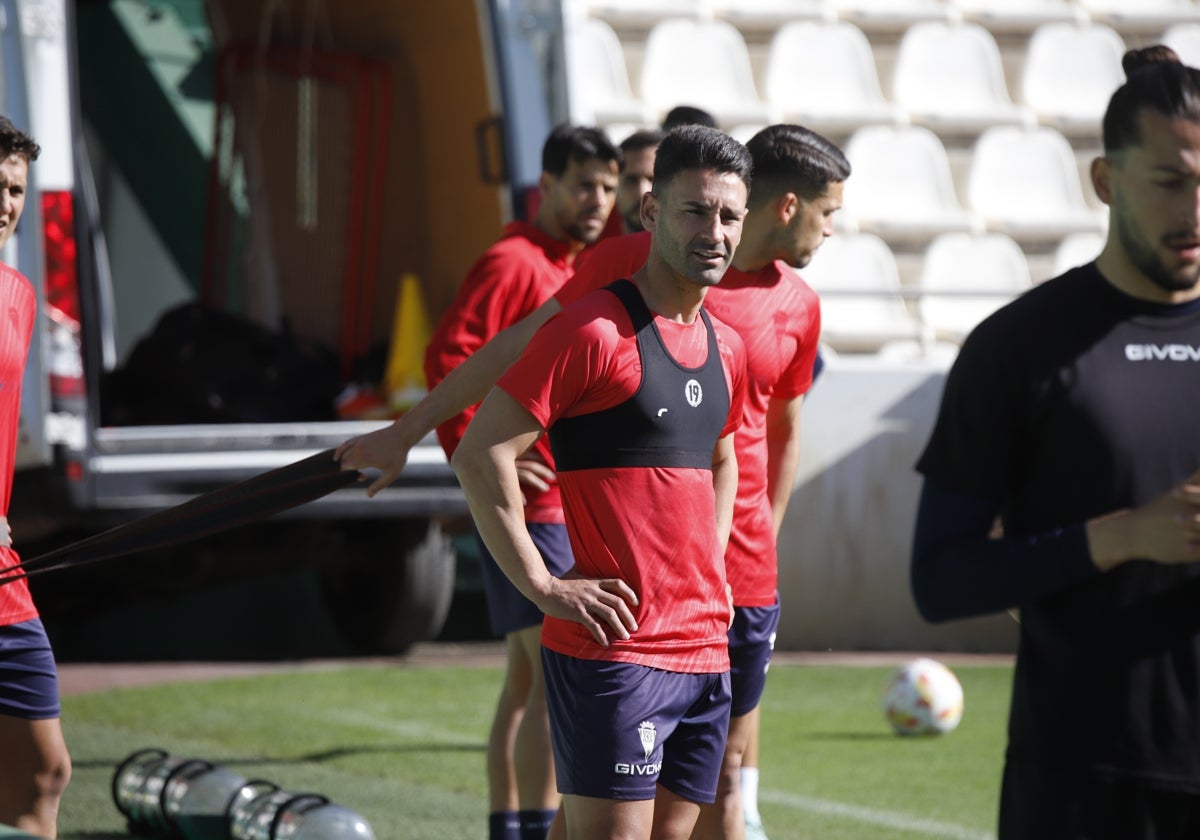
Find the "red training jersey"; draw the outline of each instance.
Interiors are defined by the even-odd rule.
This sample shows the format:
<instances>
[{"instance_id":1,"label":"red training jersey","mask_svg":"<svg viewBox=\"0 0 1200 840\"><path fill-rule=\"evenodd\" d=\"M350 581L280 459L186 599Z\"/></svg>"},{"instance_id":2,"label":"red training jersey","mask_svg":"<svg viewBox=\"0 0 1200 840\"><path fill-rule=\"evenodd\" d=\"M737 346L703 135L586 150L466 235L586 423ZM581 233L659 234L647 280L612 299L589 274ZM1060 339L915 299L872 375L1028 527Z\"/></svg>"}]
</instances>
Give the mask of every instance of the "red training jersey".
<instances>
[{"instance_id":1,"label":"red training jersey","mask_svg":"<svg viewBox=\"0 0 1200 840\"><path fill-rule=\"evenodd\" d=\"M767 410L772 398L787 400L806 394L811 385L820 332L819 297L790 266L777 261L755 272L746 273L730 267L719 284L709 290L703 306L742 337L747 357L748 380L742 421L735 438L739 470L739 483L732 530L726 556L728 578L737 607L771 606L777 598L778 558L768 483ZM630 276L645 263L650 247L650 234L645 232L600 242L580 257L574 274L554 297L563 306L617 278Z\"/></svg>"},{"instance_id":2,"label":"red training jersey","mask_svg":"<svg viewBox=\"0 0 1200 840\"><path fill-rule=\"evenodd\" d=\"M0 515L7 516L10 505L20 418L20 405L23 377L36 316L36 295L30 282L16 270L0 263L0 307L3 311L5 328L0 333L0 471ZM31 620L38 617L26 580L21 579L0 587L0 627ZM17 552L9 547L0 547L0 573L17 565L20 561Z\"/></svg>"},{"instance_id":3,"label":"red training jersey","mask_svg":"<svg viewBox=\"0 0 1200 840\"><path fill-rule=\"evenodd\" d=\"M454 301L441 318L426 349L424 366L428 387L432 389L453 369L500 331L519 320L549 299L572 273L572 257L570 244L554 238L532 225L524 222L512 222L505 227L503 236L474 263L463 282ZM540 492L524 486L526 521L561 524L564 520L558 487L552 482L549 491ZM478 406L474 406L436 428L438 437L448 458L453 454ZM547 440L541 439L532 450L553 469L553 461Z\"/></svg>"},{"instance_id":4,"label":"red training jersey","mask_svg":"<svg viewBox=\"0 0 1200 840\"><path fill-rule=\"evenodd\" d=\"M547 616L543 624L542 645L572 657L629 662L682 673L717 673L728 669L728 608L725 569L715 525L715 496L711 469L641 467L572 470L559 475L566 520L578 571L589 578L622 578L638 595L639 605L634 611L639 629L627 640L612 640L608 648L600 646L580 623ZM565 310L541 327L522 356L497 383L547 429L559 418L596 412L626 402L641 384L641 362L630 316L614 294L599 291ZM745 359L741 341L729 327L712 318L730 397L730 409L722 437L740 425L745 387ZM655 316L655 323L671 358L684 367L699 367L708 357L707 331L699 316L689 326Z\"/></svg>"}]
</instances>

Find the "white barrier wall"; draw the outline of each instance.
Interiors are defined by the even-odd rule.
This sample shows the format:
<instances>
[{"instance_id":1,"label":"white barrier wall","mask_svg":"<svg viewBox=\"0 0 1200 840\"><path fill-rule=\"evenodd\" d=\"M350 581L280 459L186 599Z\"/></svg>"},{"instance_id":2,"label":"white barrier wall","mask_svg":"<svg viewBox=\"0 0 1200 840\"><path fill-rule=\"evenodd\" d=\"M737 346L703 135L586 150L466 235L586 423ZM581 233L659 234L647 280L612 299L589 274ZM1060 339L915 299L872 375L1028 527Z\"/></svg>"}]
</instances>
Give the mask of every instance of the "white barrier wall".
<instances>
[{"instance_id":1,"label":"white barrier wall","mask_svg":"<svg viewBox=\"0 0 1200 840\"><path fill-rule=\"evenodd\" d=\"M932 428L947 366L932 364L891 364L873 359L840 358L830 360L804 405L800 470L779 541L782 617L776 646L782 650L915 650L981 652L1014 652L1018 627L1007 613L936 626L926 623L915 610L908 581L909 553L921 478L913 468Z\"/></svg>"}]
</instances>

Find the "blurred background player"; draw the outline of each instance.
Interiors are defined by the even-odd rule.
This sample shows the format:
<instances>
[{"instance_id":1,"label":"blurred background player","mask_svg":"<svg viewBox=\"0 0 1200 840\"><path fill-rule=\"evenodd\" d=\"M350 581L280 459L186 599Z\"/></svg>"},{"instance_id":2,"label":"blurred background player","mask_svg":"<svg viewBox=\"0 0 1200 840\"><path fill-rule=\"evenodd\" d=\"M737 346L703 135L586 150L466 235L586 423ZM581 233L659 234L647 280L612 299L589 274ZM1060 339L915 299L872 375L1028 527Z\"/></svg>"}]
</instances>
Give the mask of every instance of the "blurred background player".
<instances>
[{"instance_id":1,"label":"blurred background player","mask_svg":"<svg viewBox=\"0 0 1200 840\"><path fill-rule=\"evenodd\" d=\"M711 128L718 128L718 122L714 115L702 108L691 105L681 104L670 109L664 117L661 126L663 133L669 132L675 128L685 125L699 125Z\"/></svg>"},{"instance_id":2,"label":"blurred background player","mask_svg":"<svg viewBox=\"0 0 1200 840\"><path fill-rule=\"evenodd\" d=\"M656 129L643 129L635 132L621 142L622 161L616 198L616 211L621 227L620 233L628 234L643 230L640 213L642 196L652 188L654 163L656 150L664 135Z\"/></svg>"},{"instance_id":3,"label":"blurred background player","mask_svg":"<svg viewBox=\"0 0 1200 840\"><path fill-rule=\"evenodd\" d=\"M1110 209L1107 241L1097 260L1044 282L981 322L966 340L948 376L935 429L916 467L925 476L914 536L911 585L923 617L939 622L1019 607L1020 625L999 816L1000 840L1200 838L1200 493L1200 400L1195 398L1200 350L1200 70L1183 66L1169 50L1160 47L1129 51L1124 58L1127 80L1111 97L1103 122L1103 154L1090 167L1096 194ZM991 537L998 516L1004 536Z\"/></svg>"},{"instance_id":4,"label":"blurred background player","mask_svg":"<svg viewBox=\"0 0 1200 840\"><path fill-rule=\"evenodd\" d=\"M434 332L425 357L425 374L432 388L501 329L517 321L548 299L570 275L576 254L600 237L615 201L620 153L603 132L595 128L564 125L554 128L543 145L539 206L533 221L508 223L501 238L474 263ZM488 740L489 840L529 840L546 836L558 802L552 759L539 652L541 612L512 586L480 543L486 599L493 633L506 639L507 667ZM530 532L552 574L561 575L574 565L548 443L542 440L519 460L518 469L525 500L524 514ZM474 406L438 426L437 433L448 458L453 455L474 412Z\"/></svg>"},{"instance_id":5,"label":"blurred background player","mask_svg":"<svg viewBox=\"0 0 1200 840\"><path fill-rule=\"evenodd\" d=\"M59 805L71 775L71 761L61 728L57 671L52 649L24 578L0 587L0 824L10 825L37 837L56 838ZM7 516L12 489L23 374L36 317L36 293L28 280L9 266L0 263L0 300L6 314L4 331L0 332L0 429L2 433L3 484L0 489L0 570L10 568L21 562L13 546ZM24 208L30 165L40 155L40 147L6 118L0 116L0 250L12 237Z\"/></svg>"}]
</instances>

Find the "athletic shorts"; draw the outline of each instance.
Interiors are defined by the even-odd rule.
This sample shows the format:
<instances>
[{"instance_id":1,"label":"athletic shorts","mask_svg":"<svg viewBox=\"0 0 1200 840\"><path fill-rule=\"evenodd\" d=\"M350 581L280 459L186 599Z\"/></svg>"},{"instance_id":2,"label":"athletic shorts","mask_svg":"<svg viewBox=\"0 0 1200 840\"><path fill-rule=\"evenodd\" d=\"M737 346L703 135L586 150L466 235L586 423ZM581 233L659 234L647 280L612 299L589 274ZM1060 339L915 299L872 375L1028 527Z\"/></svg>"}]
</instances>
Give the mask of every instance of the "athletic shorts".
<instances>
[{"instance_id":1,"label":"athletic shorts","mask_svg":"<svg viewBox=\"0 0 1200 840\"><path fill-rule=\"evenodd\" d=\"M1032 762L1010 762L1005 765L1001 797L998 839L1003 840L1188 840L1200 837L1200 794L1153 789L1123 781L1097 777L1082 771L1067 771Z\"/></svg>"},{"instance_id":2,"label":"athletic shorts","mask_svg":"<svg viewBox=\"0 0 1200 840\"><path fill-rule=\"evenodd\" d=\"M653 800L658 783L690 802L714 803L728 731L730 697L728 672L713 674L689 674L670 672L628 663L579 659L542 648L542 656L559 793L615 800Z\"/></svg>"},{"instance_id":3,"label":"athletic shorts","mask_svg":"<svg viewBox=\"0 0 1200 840\"><path fill-rule=\"evenodd\" d=\"M0 714L30 720L53 719L61 716L56 665L49 641L40 618L0 628Z\"/></svg>"},{"instance_id":4,"label":"athletic shorts","mask_svg":"<svg viewBox=\"0 0 1200 840\"><path fill-rule=\"evenodd\" d=\"M731 666L732 716L739 717L748 714L758 706L765 688L766 677L774 647L781 609L777 598L775 605L767 607L735 607L733 623L728 634Z\"/></svg>"},{"instance_id":5,"label":"athletic shorts","mask_svg":"<svg viewBox=\"0 0 1200 840\"><path fill-rule=\"evenodd\" d=\"M496 636L504 636L527 628L542 625L543 613L513 585L488 551L481 538L476 533L476 540L480 549L484 588L491 629ZM530 535L552 575L559 578L575 564L565 524L527 523Z\"/></svg>"}]
</instances>

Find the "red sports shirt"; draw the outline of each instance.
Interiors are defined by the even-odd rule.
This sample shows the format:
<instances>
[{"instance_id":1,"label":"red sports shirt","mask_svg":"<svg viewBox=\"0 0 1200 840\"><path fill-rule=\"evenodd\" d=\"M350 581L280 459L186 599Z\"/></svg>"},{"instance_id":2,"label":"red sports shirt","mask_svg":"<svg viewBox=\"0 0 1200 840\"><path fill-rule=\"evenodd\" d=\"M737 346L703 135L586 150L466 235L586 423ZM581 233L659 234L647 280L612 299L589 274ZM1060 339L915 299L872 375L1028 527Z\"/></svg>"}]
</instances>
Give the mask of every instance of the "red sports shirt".
<instances>
[{"instance_id":1,"label":"red sports shirt","mask_svg":"<svg viewBox=\"0 0 1200 840\"><path fill-rule=\"evenodd\" d=\"M30 282L13 268L0 263L0 306L3 312L3 327L0 331L0 471L0 515L7 516L10 504L18 433L23 376L36 315L36 295ZM0 627L30 620L38 616L26 580L20 580L0 587ZM19 564L19 557L12 548L0 547L0 572Z\"/></svg>"},{"instance_id":2,"label":"red sports shirt","mask_svg":"<svg viewBox=\"0 0 1200 840\"><path fill-rule=\"evenodd\" d=\"M571 274L570 244L555 239L527 222L512 222L505 227L503 236L474 263L463 282L453 303L442 317L426 350L424 367L428 386L432 388L457 366L498 332L519 320L549 299ZM526 521L560 524L564 521L558 487L551 483L550 490L541 493L522 486L526 499ZM474 406L438 427L437 434L448 458L453 454L478 406ZM535 445L534 451L554 468L548 442L543 439Z\"/></svg>"},{"instance_id":3,"label":"red sports shirt","mask_svg":"<svg viewBox=\"0 0 1200 840\"><path fill-rule=\"evenodd\" d=\"M791 399L809 391L820 332L819 297L790 266L778 261L758 271L748 274L731 267L717 286L710 289L705 300L706 309L737 332L746 348L748 377L743 419L735 438L740 480L727 556L727 573L736 606L770 606L776 601L778 562L768 487L766 427L768 405L772 398ZM579 257L574 275L554 296L564 306L618 278L631 276L647 259L651 235L645 232L602 241Z\"/></svg>"},{"instance_id":4,"label":"red sports shirt","mask_svg":"<svg viewBox=\"0 0 1200 840\"><path fill-rule=\"evenodd\" d=\"M624 579L639 596L638 629L627 641L613 640L607 649L598 645L582 624L546 617L541 642L549 649L574 657L629 662L683 673L715 673L729 669L727 633L729 617L724 565L715 526L715 496L711 469L657 467L584 469L564 472L559 477L566 519L578 570L587 577ZM599 292L564 310L540 329L523 355L497 383L547 429L559 418L595 412L629 400L641 383L641 363L629 314L614 294ZM745 388L744 349L735 332L712 318L730 395L730 411L722 436L734 431L740 423ZM655 321L669 354L684 367L698 367L708 356L707 332L700 317L688 326L657 317Z\"/></svg>"}]
</instances>

